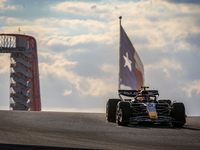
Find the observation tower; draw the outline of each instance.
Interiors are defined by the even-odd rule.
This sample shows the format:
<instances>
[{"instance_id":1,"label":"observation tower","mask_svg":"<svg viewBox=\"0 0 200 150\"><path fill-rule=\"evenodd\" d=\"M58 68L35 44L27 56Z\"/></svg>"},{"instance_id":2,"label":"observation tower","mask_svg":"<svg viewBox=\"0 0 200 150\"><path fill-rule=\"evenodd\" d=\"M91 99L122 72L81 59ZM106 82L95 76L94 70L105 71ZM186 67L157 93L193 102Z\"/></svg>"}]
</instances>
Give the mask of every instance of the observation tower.
<instances>
[{"instance_id":1,"label":"observation tower","mask_svg":"<svg viewBox=\"0 0 200 150\"><path fill-rule=\"evenodd\" d=\"M41 111L41 110L40 87L39 82L38 59L37 52L37 47L35 38L31 36L19 34L0 34L0 53L10 53L10 109L13 110L24 110L37 111Z\"/></svg>"}]
</instances>

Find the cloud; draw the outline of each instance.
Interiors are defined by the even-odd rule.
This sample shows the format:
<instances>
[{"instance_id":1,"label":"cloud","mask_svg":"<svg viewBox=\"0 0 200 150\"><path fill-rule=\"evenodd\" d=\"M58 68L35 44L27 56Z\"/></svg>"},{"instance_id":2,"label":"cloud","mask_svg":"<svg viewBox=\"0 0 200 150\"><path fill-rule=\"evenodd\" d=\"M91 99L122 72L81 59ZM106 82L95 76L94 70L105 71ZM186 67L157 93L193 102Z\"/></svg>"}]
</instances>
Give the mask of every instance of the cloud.
<instances>
[{"instance_id":1,"label":"cloud","mask_svg":"<svg viewBox=\"0 0 200 150\"><path fill-rule=\"evenodd\" d=\"M72 94L72 90L65 90L63 94L65 96Z\"/></svg>"},{"instance_id":2,"label":"cloud","mask_svg":"<svg viewBox=\"0 0 200 150\"><path fill-rule=\"evenodd\" d=\"M0 20L4 20L5 18L6 17L2 16L1 15Z\"/></svg>"},{"instance_id":3,"label":"cloud","mask_svg":"<svg viewBox=\"0 0 200 150\"><path fill-rule=\"evenodd\" d=\"M91 9L96 9L98 7L94 4L95 5L91 6Z\"/></svg>"},{"instance_id":4,"label":"cloud","mask_svg":"<svg viewBox=\"0 0 200 150\"><path fill-rule=\"evenodd\" d=\"M52 65L45 63L40 63L40 70L42 70L41 73L42 78L50 74L51 74L58 78L63 79L63 81L67 83L67 82L75 86L76 89L84 95L88 95L97 96L104 95L108 93L113 92L113 89L115 89L114 85L108 85L106 84L110 82L108 80L104 80L99 78L85 77L78 75L69 70L64 69L67 67L62 67L62 64L61 64L56 61Z\"/></svg>"},{"instance_id":5,"label":"cloud","mask_svg":"<svg viewBox=\"0 0 200 150\"><path fill-rule=\"evenodd\" d=\"M195 4L200 4L200 2L197 0L165 0L172 3L178 3L178 4L182 3Z\"/></svg>"},{"instance_id":6,"label":"cloud","mask_svg":"<svg viewBox=\"0 0 200 150\"><path fill-rule=\"evenodd\" d=\"M53 36L48 38L47 46L48 44L48 46L57 45L64 45L70 47L68 46L73 46L81 44L85 44L94 43L94 42L96 43L100 43L104 44L102 43L108 44L112 43L111 35L109 34L84 34L84 35L68 36Z\"/></svg>"},{"instance_id":7,"label":"cloud","mask_svg":"<svg viewBox=\"0 0 200 150\"><path fill-rule=\"evenodd\" d=\"M161 70L164 74L165 73L167 78L170 78L170 73L172 70L177 71L181 71L182 69L182 67L180 63L173 59L169 59L165 58L163 59L159 62L154 63L156 64L151 64L145 65L145 69L150 72L151 71L157 70Z\"/></svg>"},{"instance_id":8,"label":"cloud","mask_svg":"<svg viewBox=\"0 0 200 150\"><path fill-rule=\"evenodd\" d=\"M65 68L70 67L68 68L72 68L79 62L73 61L69 61L65 59L62 55L63 54L51 53L53 54L47 53L43 53L45 52L41 53L40 51L39 55L44 58L43 61L44 62L39 63L41 70L42 77L44 74L44 76L48 74L48 73L53 74L55 73L56 74L60 77L62 77L65 72Z\"/></svg>"},{"instance_id":9,"label":"cloud","mask_svg":"<svg viewBox=\"0 0 200 150\"><path fill-rule=\"evenodd\" d=\"M40 39L41 37L41 39L45 36L47 36L52 33L55 33L57 29L58 28L44 27L46 26L32 25L16 25L12 26L3 26L1 29L3 33L18 33L18 29L20 26L21 32L21 34L31 35L31 36L35 37L38 42Z\"/></svg>"},{"instance_id":10,"label":"cloud","mask_svg":"<svg viewBox=\"0 0 200 150\"><path fill-rule=\"evenodd\" d=\"M95 96L104 95L111 92L112 93L115 88L115 86L114 85L110 83L109 78L108 79L104 79L91 77L84 77L73 72L72 73L72 68L76 66L78 62L72 62L65 59L62 55L63 54L54 54L40 53L40 57L43 57L47 59L52 63L48 63L44 62L39 63L40 72L41 76L40 75L41 79L46 77L50 74L54 75L57 78L59 78L75 86L78 91L85 95L90 95ZM64 95L66 94L65 92Z\"/></svg>"},{"instance_id":11,"label":"cloud","mask_svg":"<svg viewBox=\"0 0 200 150\"><path fill-rule=\"evenodd\" d=\"M73 29L77 29L78 31L78 28L86 29L89 32L95 32L93 33L97 32L97 33L101 32L101 33L107 29L107 28L106 24L100 21L88 19L86 20L77 20L79 19L71 20L64 19L60 20L58 24L63 27L71 28Z\"/></svg>"},{"instance_id":12,"label":"cloud","mask_svg":"<svg viewBox=\"0 0 200 150\"><path fill-rule=\"evenodd\" d=\"M182 90L186 92L188 97L192 98L190 97L192 97L192 92L196 92L194 93L200 95L200 86L199 86L200 84L200 80L195 80L193 81L192 82L187 84L186 87L182 88Z\"/></svg>"},{"instance_id":13,"label":"cloud","mask_svg":"<svg viewBox=\"0 0 200 150\"><path fill-rule=\"evenodd\" d=\"M23 25L21 26L25 25L27 26L28 25L32 25L32 23L30 21L22 19L16 18L7 18L7 20L6 21L9 26L13 26L14 24L14 26L19 25L17 26Z\"/></svg>"},{"instance_id":14,"label":"cloud","mask_svg":"<svg viewBox=\"0 0 200 150\"><path fill-rule=\"evenodd\" d=\"M107 79L91 78L80 78L80 80L77 85L77 89L85 95L100 96L106 95L106 94L110 93L114 93L116 92L116 88L114 84L110 84L109 80Z\"/></svg>"},{"instance_id":15,"label":"cloud","mask_svg":"<svg viewBox=\"0 0 200 150\"><path fill-rule=\"evenodd\" d=\"M12 18L10 17L6 19L6 23L10 26L2 26L1 28L2 32L7 33L16 33L18 28L20 27L22 35L23 34L30 35L36 37L37 40L43 45L47 43L48 46L57 45L66 45L71 46L83 43L87 44L90 42L100 42L113 43L113 36L114 35L109 32L105 32L109 30L104 23L99 21L93 20L79 20L77 19L73 20L61 19L61 20L54 18L43 18L29 21L24 19L18 18Z\"/></svg>"},{"instance_id":16,"label":"cloud","mask_svg":"<svg viewBox=\"0 0 200 150\"><path fill-rule=\"evenodd\" d=\"M0 3L0 10L2 11L11 10L15 10L19 8L20 9L24 8L23 7L23 5L14 5L16 6L12 5L9 5L5 4L9 1L7 0L1 0Z\"/></svg>"},{"instance_id":17,"label":"cloud","mask_svg":"<svg viewBox=\"0 0 200 150\"><path fill-rule=\"evenodd\" d=\"M5 54L1 55L0 56L0 63L1 61L0 66L0 74L3 74L8 73L10 69L9 70L10 65L9 67L10 64L10 61L8 53L7 55Z\"/></svg>"},{"instance_id":18,"label":"cloud","mask_svg":"<svg viewBox=\"0 0 200 150\"><path fill-rule=\"evenodd\" d=\"M57 53L53 52L49 53L45 52L39 52L39 56L43 57L40 59L44 58L47 62L47 60L54 61L60 61L60 64L63 65L72 65L73 66L77 64L77 62L67 61L62 54Z\"/></svg>"},{"instance_id":19,"label":"cloud","mask_svg":"<svg viewBox=\"0 0 200 150\"><path fill-rule=\"evenodd\" d=\"M102 5L94 3L79 2L75 2L67 1L69 2L64 2L57 4L59 5L53 6L52 5L51 9L57 11L62 11L68 13L70 13L83 16L96 16L96 14L107 12L110 10L109 6L108 4L104 5Z\"/></svg>"},{"instance_id":20,"label":"cloud","mask_svg":"<svg viewBox=\"0 0 200 150\"><path fill-rule=\"evenodd\" d=\"M75 29L79 31L79 29L83 29L88 31L91 32L99 32L99 30L100 30L102 34L102 31L106 30L106 24L100 21L88 19L87 20L73 19L60 19L54 18L50 17L52 18L42 18L35 20L32 24L43 26L48 26L62 28L59 30L63 30L65 28L69 30L75 30ZM77 34L77 31L76 32Z\"/></svg>"},{"instance_id":21,"label":"cloud","mask_svg":"<svg viewBox=\"0 0 200 150\"><path fill-rule=\"evenodd\" d=\"M101 66L101 70L105 72L106 73L112 73L113 75L118 73L118 70L116 65L106 64L104 64Z\"/></svg>"}]
</instances>

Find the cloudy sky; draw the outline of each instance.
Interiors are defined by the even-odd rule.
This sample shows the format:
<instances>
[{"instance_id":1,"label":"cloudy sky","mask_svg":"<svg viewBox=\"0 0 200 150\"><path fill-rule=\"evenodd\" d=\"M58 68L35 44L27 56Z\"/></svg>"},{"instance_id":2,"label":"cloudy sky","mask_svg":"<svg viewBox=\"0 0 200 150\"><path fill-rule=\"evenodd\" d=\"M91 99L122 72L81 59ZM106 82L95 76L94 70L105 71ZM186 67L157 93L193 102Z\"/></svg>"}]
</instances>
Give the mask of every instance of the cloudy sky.
<instances>
[{"instance_id":1,"label":"cloudy sky","mask_svg":"<svg viewBox=\"0 0 200 150\"><path fill-rule=\"evenodd\" d=\"M118 97L117 88L118 88L119 58L119 16L122 15L122 25L138 53L144 65L145 73L145 85L151 86L151 89L158 89L160 94L160 98L166 98L179 101L184 102L187 115L200 115L200 20L200 2L193 0L150 0L125 0L96 0L92 1L86 0L78 1L56 0L0 0L0 33L18 33L19 26L22 34L30 35L35 37L37 41L40 78L40 88L41 94L42 110L47 111L67 111L90 112L105 112L106 101L110 98ZM9 64L10 66L9 54L0 54L0 92L1 96L0 105L1 110L9 110L9 91L10 75Z\"/></svg>"}]
</instances>

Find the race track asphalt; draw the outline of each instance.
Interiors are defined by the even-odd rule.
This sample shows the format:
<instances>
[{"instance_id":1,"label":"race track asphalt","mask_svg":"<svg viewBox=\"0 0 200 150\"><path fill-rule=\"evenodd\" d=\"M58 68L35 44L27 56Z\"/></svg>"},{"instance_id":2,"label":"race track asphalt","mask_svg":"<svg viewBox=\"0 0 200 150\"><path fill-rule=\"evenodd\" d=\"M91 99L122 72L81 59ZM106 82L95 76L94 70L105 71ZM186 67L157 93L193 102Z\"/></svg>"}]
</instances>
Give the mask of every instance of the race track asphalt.
<instances>
[{"instance_id":1,"label":"race track asphalt","mask_svg":"<svg viewBox=\"0 0 200 150\"><path fill-rule=\"evenodd\" d=\"M127 127L121 127L114 123L108 123L106 122L104 113L80 113L58 112L35 112L13 111L0 111L0 150L39 150L52 150L56 149L61 150L69 149L76 150L85 149L89 150L110 149L116 150L141 149L141 150L145 149L152 150L156 149L169 150L200 150L200 117L188 117L187 122L183 128L174 128L168 124L163 125L159 124L153 124L131 125Z\"/></svg>"}]
</instances>

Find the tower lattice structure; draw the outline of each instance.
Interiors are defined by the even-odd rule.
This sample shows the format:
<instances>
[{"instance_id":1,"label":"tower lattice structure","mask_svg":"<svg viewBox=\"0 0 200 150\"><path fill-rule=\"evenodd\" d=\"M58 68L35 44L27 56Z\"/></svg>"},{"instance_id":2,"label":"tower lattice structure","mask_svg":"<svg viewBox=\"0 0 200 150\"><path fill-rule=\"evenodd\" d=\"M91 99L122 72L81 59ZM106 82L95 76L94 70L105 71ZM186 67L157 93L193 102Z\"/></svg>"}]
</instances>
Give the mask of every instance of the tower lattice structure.
<instances>
[{"instance_id":1,"label":"tower lattice structure","mask_svg":"<svg viewBox=\"0 0 200 150\"><path fill-rule=\"evenodd\" d=\"M38 59L37 52L37 46L35 38L31 36L18 34L0 34L0 53L11 53L10 56L10 108L14 110L22 110L41 111L41 110L40 87L39 82Z\"/></svg>"}]
</instances>

